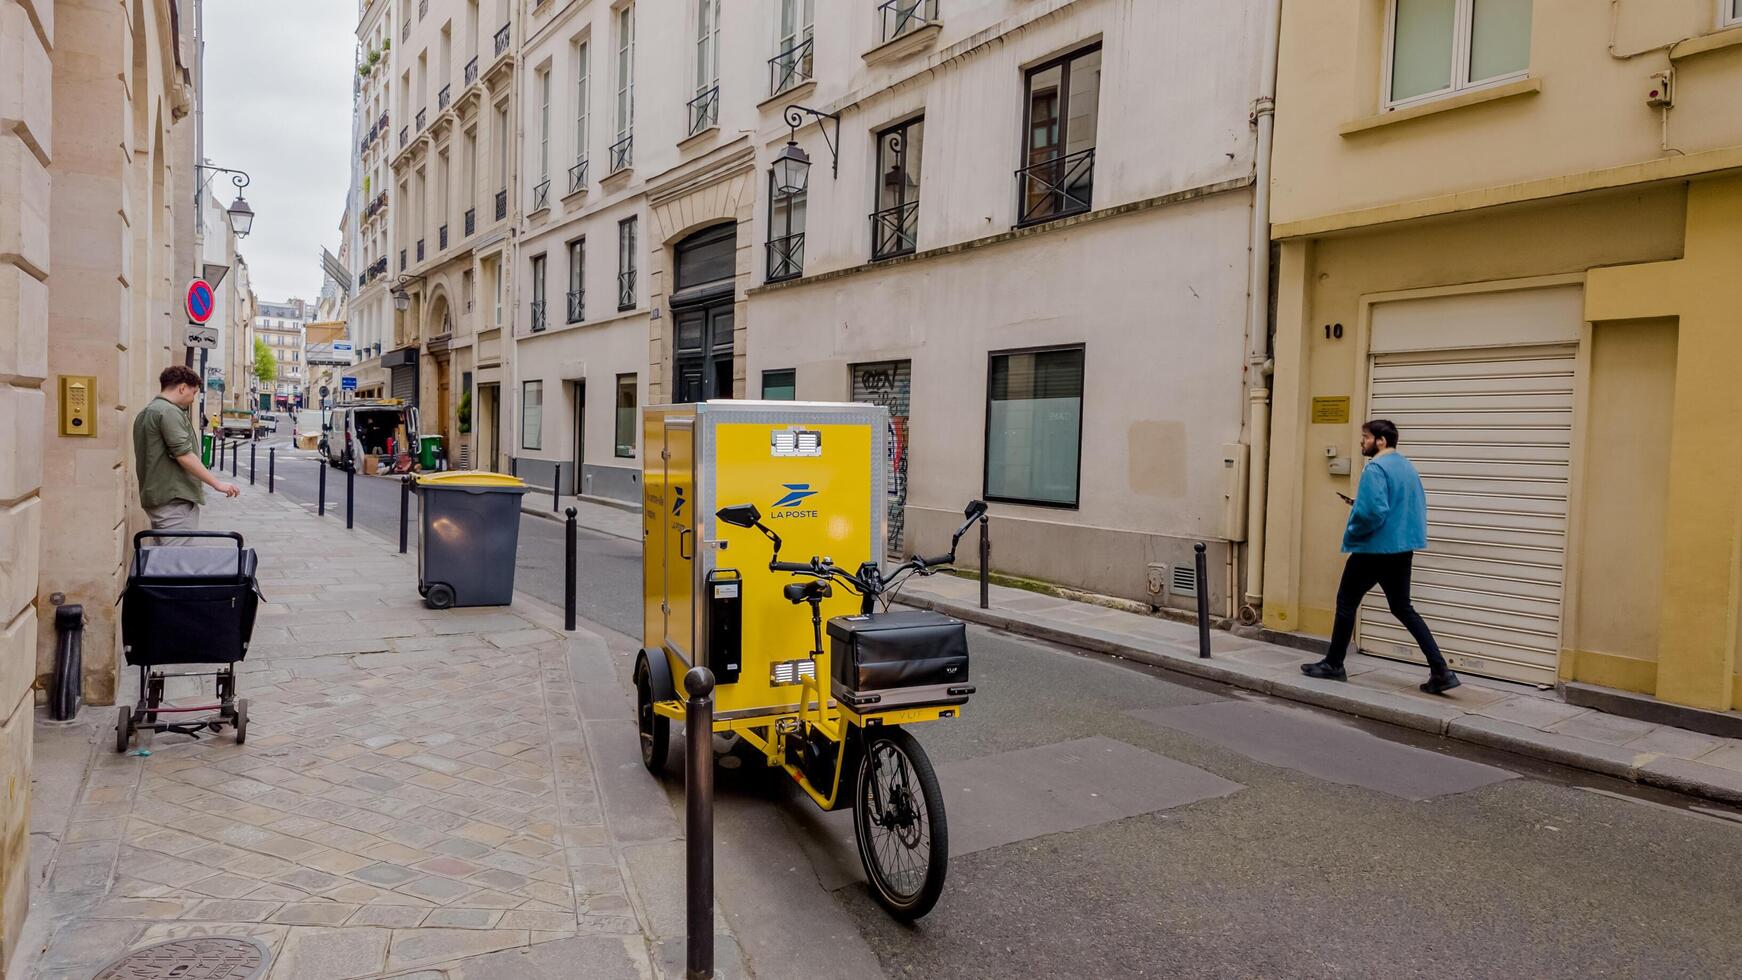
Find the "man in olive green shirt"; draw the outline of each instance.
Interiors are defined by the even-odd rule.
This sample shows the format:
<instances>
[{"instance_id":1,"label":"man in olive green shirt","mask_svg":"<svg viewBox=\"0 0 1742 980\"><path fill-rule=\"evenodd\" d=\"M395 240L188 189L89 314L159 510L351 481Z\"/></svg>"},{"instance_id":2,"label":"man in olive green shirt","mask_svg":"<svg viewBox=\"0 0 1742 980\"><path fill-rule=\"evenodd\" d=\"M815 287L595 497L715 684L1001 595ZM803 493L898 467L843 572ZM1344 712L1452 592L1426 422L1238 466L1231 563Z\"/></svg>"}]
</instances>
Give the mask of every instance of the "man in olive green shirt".
<instances>
[{"instance_id":1,"label":"man in olive green shirt","mask_svg":"<svg viewBox=\"0 0 1742 980\"><path fill-rule=\"evenodd\" d=\"M196 530L199 525L199 507L204 501L202 483L231 498L239 495L240 489L215 477L201 462L198 440L187 412L199 395L200 378L192 369L174 364L160 374L161 393L135 417L133 432L136 471L138 475L141 502L154 530L175 529ZM157 545L188 544L192 538L155 539Z\"/></svg>"}]
</instances>

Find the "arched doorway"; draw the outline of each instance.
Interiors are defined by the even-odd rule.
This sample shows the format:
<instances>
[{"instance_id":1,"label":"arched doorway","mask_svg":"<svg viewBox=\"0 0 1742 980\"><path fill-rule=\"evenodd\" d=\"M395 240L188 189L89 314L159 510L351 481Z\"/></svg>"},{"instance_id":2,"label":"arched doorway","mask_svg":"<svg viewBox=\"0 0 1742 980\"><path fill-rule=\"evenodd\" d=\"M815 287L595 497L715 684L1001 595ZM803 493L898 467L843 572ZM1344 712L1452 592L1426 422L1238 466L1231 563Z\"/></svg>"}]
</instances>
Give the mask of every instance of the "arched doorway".
<instances>
[{"instance_id":1,"label":"arched doorway","mask_svg":"<svg viewBox=\"0 0 1742 980\"><path fill-rule=\"evenodd\" d=\"M674 402L683 403L733 397L733 349L736 252L736 223L723 223L693 233L675 245L675 288L670 300L673 318L673 356Z\"/></svg>"}]
</instances>

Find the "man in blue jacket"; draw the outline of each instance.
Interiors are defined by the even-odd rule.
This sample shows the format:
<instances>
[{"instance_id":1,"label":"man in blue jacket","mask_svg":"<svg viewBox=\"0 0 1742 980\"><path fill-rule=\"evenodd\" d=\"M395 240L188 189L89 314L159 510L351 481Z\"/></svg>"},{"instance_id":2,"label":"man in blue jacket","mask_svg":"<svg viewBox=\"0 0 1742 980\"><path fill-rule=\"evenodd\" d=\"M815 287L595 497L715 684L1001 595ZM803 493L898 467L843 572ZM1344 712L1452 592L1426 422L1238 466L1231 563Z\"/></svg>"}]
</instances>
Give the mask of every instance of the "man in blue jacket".
<instances>
[{"instance_id":1,"label":"man in blue jacket","mask_svg":"<svg viewBox=\"0 0 1742 980\"><path fill-rule=\"evenodd\" d=\"M1427 546L1425 491L1414 464L1396 450L1399 432L1392 422L1378 418L1362 425L1361 447L1363 455L1372 461L1364 467L1341 547L1348 556L1336 599L1336 615L1329 649L1325 660L1301 666L1306 676L1341 681L1348 679L1343 664L1361 601L1376 584L1384 591L1391 612L1416 640L1430 667L1430 678L1420 689L1438 695L1462 684L1443 657L1430 630L1411 604L1410 591L1413 552Z\"/></svg>"}]
</instances>

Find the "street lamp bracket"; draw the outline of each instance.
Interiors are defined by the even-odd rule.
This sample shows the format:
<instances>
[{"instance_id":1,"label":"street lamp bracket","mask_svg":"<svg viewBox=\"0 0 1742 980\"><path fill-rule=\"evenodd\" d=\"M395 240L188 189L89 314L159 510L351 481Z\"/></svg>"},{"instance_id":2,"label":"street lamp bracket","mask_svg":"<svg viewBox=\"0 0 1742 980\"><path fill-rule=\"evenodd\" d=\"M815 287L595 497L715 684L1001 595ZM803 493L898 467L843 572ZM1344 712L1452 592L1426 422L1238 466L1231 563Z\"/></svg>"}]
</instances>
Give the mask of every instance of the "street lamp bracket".
<instances>
[{"instance_id":1,"label":"street lamp bracket","mask_svg":"<svg viewBox=\"0 0 1742 980\"><path fill-rule=\"evenodd\" d=\"M816 120L832 158L832 175L838 179L840 117L838 113L826 112L797 104L786 107L783 115L790 129L789 144L796 145L796 130L806 122L807 116ZM833 136L823 123L825 119L833 122Z\"/></svg>"}]
</instances>

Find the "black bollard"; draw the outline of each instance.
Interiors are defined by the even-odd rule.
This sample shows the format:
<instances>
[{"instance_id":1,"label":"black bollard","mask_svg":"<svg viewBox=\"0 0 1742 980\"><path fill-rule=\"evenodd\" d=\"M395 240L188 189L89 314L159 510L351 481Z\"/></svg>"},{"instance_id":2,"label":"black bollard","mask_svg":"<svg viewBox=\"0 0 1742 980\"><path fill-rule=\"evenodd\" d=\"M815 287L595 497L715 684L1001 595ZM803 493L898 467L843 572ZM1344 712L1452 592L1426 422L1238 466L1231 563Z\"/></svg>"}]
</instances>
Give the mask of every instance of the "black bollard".
<instances>
[{"instance_id":1,"label":"black bollard","mask_svg":"<svg viewBox=\"0 0 1742 980\"><path fill-rule=\"evenodd\" d=\"M348 530L354 528L354 490L355 466L346 471L346 526Z\"/></svg>"},{"instance_id":2,"label":"black bollard","mask_svg":"<svg viewBox=\"0 0 1742 980\"><path fill-rule=\"evenodd\" d=\"M327 465L323 462L319 464L318 491L318 516L325 516L326 501Z\"/></svg>"},{"instance_id":3,"label":"black bollard","mask_svg":"<svg viewBox=\"0 0 1742 980\"><path fill-rule=\"evenodd\" d=\"M269 448L269 493L275 493L275 462L276 446Z\"/></svg>"},{"instance_id":4,"label":"black bollard","mask_svg":"<svg viewBox=\"0 0 1742 980\"><path fill-rule=\"evenodd\" d=\"M400 501L399 530L399 553L404 554L408 552L408 515L412 484L412 477L408 474L402 478Z\"/></svg>"},{"instance_id":5,"label":"black bollard","mask_svg":"<svg viewBox=\"0 0 1742 980\"><path fill-rule=\"evenodd\" d=\"M557 462L554 466L553 485L553 513L560 511L560 489L561 463Z\"/></svg>"},{"instance_id":6,"label":"black bollard","mask_svg":"<svg viewBox=\"0 0 1742 980\"><path fill-rule=\"evenodd\" d=\"M705 666L690 669L683 680L688 698L686 721L686 817L687 977L695 980L714 977L714 870L712 828L713 824L713 754L712 735L714 676Z\"/></svg>"},{"instance_id":7,"label":"black bollard","mask_svg":"<svg viewBox=\"0 0 1742 980\"><path fill-rule=\"evenodd\" d=\"M565 629L572 632L576 629L577 553L577 510L573 507L566 509L565 550Z\"/></svg>"},{"instance_id":8,"label":"black bollard","mask_svg":"<svg viewBox=\"0 0 1742 980\"><path fill-rule=\"evenodd\" d=\"M254 486L256 481L257 459L257 442L250 442L250 486Z\"/></svg>"},{"instance_id":9,"label":"black bollard","mask_svg":"<svg viewBox=\"0 0 1742 980\"><path fill-rule=\"evenodd\" d=\"M981 609L989 609L989 562L991 550L989 530L989 518L983 518L980 525L979 550L979 578L980 594L979 601Z\"/></svg>"},{"instance_id":10,"label":"black bollard","mask_svg":"<svg viewBox=\"0 0 1742 980\"><path fill-rule=\"evenodd\" d=\"M1200 542L1195 545L1195 561L1196 593L1200 658L1211 658L1209 599L1207 583L1207 568L1206 545Z\"/></svg>"},{"instance_id":11,"label":"black bollard","mask_svg":"<svg viewBox=\"0 0 1742 980\"><path fill-rule=\"evenodd\" d=\"M230 474L234 479L238 473L239 447L239 442L232 446L230 457Z\"/></svg>"}]
</instances>

